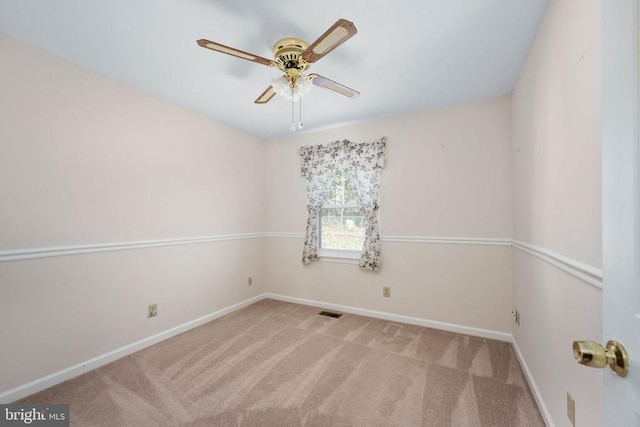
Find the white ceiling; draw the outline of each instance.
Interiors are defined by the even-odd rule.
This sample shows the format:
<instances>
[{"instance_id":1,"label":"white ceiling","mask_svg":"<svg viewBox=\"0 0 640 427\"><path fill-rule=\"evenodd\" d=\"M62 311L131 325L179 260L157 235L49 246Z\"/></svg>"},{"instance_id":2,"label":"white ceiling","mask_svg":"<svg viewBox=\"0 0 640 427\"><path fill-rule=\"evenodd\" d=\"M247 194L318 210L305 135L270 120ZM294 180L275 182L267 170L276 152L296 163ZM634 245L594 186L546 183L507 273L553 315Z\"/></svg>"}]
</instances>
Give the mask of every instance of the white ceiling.
<instances>
[{"instance_id":1,"label":"white ceiling","mask_svg":"<svg viewBox=\"0 0 640 427\"><path fill-rule=\"evenodd\" d=\"M205 38L271 59L273 44L280 38L294 36L311 43L339 18L349 19L356 25L359 33L313 65L310 70L362 92L356 100L350 100L316 87L303 100L304 131L477 100L510 93L525 60L549 0L326 0L313 2L302 0L0 0L0 32L232 126L265 139L289 135L290 103L278 96L263 106L253 102L280 72L275 69L201 48L196 43L196 39Z\"/></svg>"}]
</instances>

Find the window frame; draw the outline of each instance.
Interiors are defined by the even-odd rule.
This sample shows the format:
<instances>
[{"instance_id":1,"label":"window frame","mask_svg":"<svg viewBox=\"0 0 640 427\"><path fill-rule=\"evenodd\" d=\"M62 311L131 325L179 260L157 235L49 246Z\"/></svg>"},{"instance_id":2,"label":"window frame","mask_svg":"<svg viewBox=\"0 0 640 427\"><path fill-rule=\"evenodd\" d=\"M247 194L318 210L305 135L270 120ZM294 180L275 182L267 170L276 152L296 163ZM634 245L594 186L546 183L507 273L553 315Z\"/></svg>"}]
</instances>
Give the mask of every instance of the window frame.
<instances>
[{"instance_id":1,"label":"window frame","mask_svg":"<svg viewBox=\"0 0 640 427\"><path fill-rule=\"evenodd\" d=\"M355 201L347 204L324 204L321 208L316 222L318 241L318 255L321 261L352 264L358 264L360 259L361 259L363 248L358 250L350 249L332 249L322 248L322 213L324 209L339 209L343 208L352 209L360 209L360 207ZM342 170L341 171L346 175L346 171Z\"/></svg>"}]
</instances>

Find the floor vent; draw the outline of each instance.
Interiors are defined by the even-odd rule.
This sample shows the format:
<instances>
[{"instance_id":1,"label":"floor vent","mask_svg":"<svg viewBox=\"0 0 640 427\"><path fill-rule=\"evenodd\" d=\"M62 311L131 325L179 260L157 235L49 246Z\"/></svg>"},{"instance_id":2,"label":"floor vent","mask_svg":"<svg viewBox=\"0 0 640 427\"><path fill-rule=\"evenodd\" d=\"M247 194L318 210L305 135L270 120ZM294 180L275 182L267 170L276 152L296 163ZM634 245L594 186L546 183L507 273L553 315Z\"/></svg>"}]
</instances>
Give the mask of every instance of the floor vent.
<instances>
[{"instance_id":1,"label":"floor vent","mask_svg":"<svg viewBox=\"0 0 640 427\"><path fill-rule=\"evenodd\" d=\"M342 313L329 311L322 311L318 314L321 315L336 318L340 318L342 315Z\"/></svg>"}]
</instances>

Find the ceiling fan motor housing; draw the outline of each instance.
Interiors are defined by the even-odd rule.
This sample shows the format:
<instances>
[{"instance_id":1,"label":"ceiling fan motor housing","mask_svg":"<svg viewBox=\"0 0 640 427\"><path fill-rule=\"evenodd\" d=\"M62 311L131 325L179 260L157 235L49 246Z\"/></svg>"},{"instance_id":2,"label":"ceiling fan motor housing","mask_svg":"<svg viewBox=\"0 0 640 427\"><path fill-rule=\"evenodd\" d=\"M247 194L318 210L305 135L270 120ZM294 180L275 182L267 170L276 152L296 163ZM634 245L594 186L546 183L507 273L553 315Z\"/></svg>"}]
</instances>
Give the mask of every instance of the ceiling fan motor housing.
<instances>
[{"instance_id":1,"label":"ceiling fan motor housing","mask_svg":"<svg viewBox=\"0 0 640 427\"><path fill-rule=\"evenodd\" d=\"M301 39L289 37L280 40L275 43L273 49L274 59L280 69L284 71L291 69L297 69L301 71L307 68L309 64L301 58L302 53L308 48L309 44Z\"/></svg>"}]
</instances>

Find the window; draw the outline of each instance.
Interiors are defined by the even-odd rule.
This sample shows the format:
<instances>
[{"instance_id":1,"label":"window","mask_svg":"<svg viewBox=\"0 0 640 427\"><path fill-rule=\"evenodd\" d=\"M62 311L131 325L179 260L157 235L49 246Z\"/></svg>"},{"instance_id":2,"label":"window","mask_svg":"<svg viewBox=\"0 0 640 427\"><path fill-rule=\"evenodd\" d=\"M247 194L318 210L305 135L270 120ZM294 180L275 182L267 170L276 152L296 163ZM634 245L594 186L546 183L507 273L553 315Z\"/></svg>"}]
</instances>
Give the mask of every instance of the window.
<instances>
[{"instance_id":1,"label":"window","mask_svg":"<svg viewBox=\"0 0 640 427\"><path fill-rule=\"evenodd\" d=\"M356 200L352 185L344 170L340 170L335 173L328 197L324 203L318 217L318 227L319 231L318 246L321 251L332 250L338 250L361 251L365 240L365 218Z\"/></svg>"},{"instance_id":2,"label":"window","mask_svg":"<svg viewBox=\"0 0 640 427\"><path fill-rule=\"evenodd\" d=\"M358 264L362 269L379 272L381 248L377 214L379 209L378 201L380 174L385 164L385 154L386 136L379 140L369 143L357 143L346 140L333 142L327 145L307 146L300 147L299 152L301 159L301 175L307 179L307 206L308 214L302 259L303 265L320 259L319 251L331 250L341 252L340 258L359 258Z\"/></svg>"}]
</instances>

